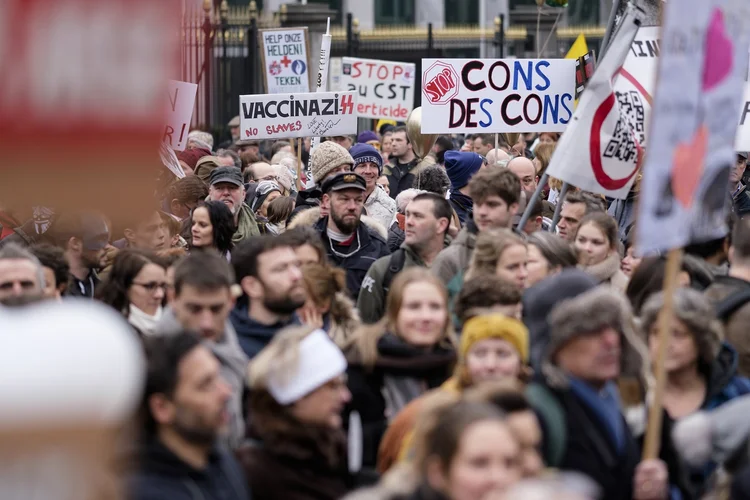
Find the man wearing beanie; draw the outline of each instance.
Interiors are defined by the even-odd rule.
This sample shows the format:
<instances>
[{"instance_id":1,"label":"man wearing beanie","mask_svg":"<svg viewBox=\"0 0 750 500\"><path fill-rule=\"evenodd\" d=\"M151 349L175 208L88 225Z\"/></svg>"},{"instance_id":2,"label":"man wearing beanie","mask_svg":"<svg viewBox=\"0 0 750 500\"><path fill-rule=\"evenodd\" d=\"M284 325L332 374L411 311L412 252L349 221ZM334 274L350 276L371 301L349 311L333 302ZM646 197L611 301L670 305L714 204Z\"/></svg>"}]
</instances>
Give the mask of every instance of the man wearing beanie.
<instances>
[{"instance_id":1,"label":"man wearing beanie","mask_svg":"<svg viewBox=\"0 0 750 500\"><path fill-rule=\"evenodd\" d=\"M669 498L667 466L660 460L641 460L641 450L625 420L617 383L618 379L645 380L647 350L634 328L634 320L627 298L607 286L598 286L573 297L558 302L549 314L550 336L542 361L539 379L527 388L527 395L540 418L544 432L545 454L547 466L583 473L596 482L601 489L601 498L616 500L629 500L633 498Z\"/></svg>"},{"instance_id":2,"label":"man wearing beanie","mask_svg":"<svg viewBox=\"0 0 750 500\"><path fill-rule=\"evenodd\" d=\"M484 164L484 158L479 154L472 152L451 151L445 152L445 168L451 183L451 187L450 202L457 215L462 226L472 217L473 202L469 194L468 184L470 179L475 175Z\"/></svg>"},{"instance_id":3,"label":"man wearing beanie","mask_svg":"<svg viewBox=\"0 0 750 500\"><path fill-rule=\"evenodd\" d=\"M365 201L364 205L367 215L373 218L387 228L393 220L396 210L396 202L384 190L377 185L377 180L382 174L383 164L381 155L374 147L368 144L357 143L349 150L354 162L353 171L362 176L366 182Z\"/></svg>"},{"instance_id":4,"label":"man wearing beanie","mask_svg":"<svg viewBox=\"0 0 750 500\"><path fill-rule=\"evenodd\" d=\"M299 212L315 207L320 207L323 194L320 187L326 179L333 176L338 173L350 171L354 162L348 151L343 147L332 141L325 141L314 149L310 159L311 163L311 171L315 187L298 192L295 209L293 211L290 220L294 218Z\"/></svg>"},{"instance_id":5,"label":"man wearing beanie","mask_svg":"<svg viewBox=\"0 0 750 500\"><path fill-rule=\"evenodd\" d=\"M447 285L458 273L467 271L475 246L478 233L486 229L512 228L513 217L517 212L521 195L521 183L517 176L505 168L495 168L491 169L483 169L472 178L468 185L468 192L473 204L473 217L467 219L466 223L448 248L442 251L433 264L432 271Z\"/></svg>"}]
</instances>

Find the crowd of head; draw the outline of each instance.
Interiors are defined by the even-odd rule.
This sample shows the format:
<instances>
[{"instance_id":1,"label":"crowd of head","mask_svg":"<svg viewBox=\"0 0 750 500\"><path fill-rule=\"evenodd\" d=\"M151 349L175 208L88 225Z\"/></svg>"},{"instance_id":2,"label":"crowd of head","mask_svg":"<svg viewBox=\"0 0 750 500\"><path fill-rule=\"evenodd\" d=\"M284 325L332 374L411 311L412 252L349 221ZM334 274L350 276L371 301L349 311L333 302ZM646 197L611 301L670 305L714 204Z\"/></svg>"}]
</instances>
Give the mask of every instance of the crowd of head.
<instances>
[{"instance_id":1,"label":"crowd of head","mask_svg":"<svg viewBox=\"0 0 750 500\"><path fill-rule=\"evenodd\" d=\"M750 208L743 177L747 156L739 153L726 198L732 200L731 229L723 238L686 247L673 296L661 294L667 268L665 256L637 254L634 238L640 177L625 200L610 200L545 177L558 137L556 133L440 136L427 156L416 156L405 127L389 125L354 136L332 137L311 149L310 142L239 140L239 122L230 122L231 139L215 148L212 134L192 131L186 151L176 154L186 175L161 187L155 200L139 201L141 216L118 228L106 214L88 211L3 207L0 211L0 305L19 308L44 300L95 299L115 309L144 343L148 366L142 407L138 415L138 463L126 473L131 498L324 499L353 498L479 500L526 498L687 499L731 489L735 495L750 495L750 426L743 422L720 440L710 429L750 393L750 348L745 329L750 317L750 223L742 218ZM667 338L661 448L658 458L641 459L648 412L653 399L654 364ZM669 337L661 332L660 313L669 298L675 313Z\"/></svg>"}]
</instances>

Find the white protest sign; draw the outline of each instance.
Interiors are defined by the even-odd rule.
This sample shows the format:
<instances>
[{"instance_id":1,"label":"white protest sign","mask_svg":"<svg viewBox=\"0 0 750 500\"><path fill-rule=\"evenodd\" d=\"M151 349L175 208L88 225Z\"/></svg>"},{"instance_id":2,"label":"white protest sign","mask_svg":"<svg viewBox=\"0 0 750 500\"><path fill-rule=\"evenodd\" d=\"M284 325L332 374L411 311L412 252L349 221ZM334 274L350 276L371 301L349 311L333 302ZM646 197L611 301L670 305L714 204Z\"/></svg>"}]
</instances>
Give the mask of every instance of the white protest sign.
<instances>
[{"instance_id":1,"label":"white protest sign","mask_svg":"<svg viewBox=\"0 0 750 500\"><path fill-rule=\"evenodd\" d=\"M574 59L516 59L512 60L484 59L422 59L422 133L438 134L455 133L547 132L563 132L572 118L576 83Z\"/></svg>"},{"instance_id":2,"label":"white protest sign","mask_svg":"<svg viewBox=\"0 0 750 500\"><path fill-rule=\"evenodd\" d=\"M168 100L167 123L161 140L168 145L175 151L183 151L187 144L187 138L190 128L197 89L197 85L192 83L170 80L168 88Z\"/></svg>"},{"instance_id":3,"label":"white protest sign","mask_svg":"<svg viewBox=\"0 0 750 500\"><path fill-rule=\"evenodd\" d=\"M736 136L735 147L736 151L741 151L745 152L750 151L750 83L745 84L743 103L741 109L740 123L738 128L738 132Z\"/></svg>"},{"instance_id":4,"label":"white protest sign","mask_svg":"<svg viewBox=\"0 0 750 500\"><path fill-rule=\"evenodd\" d=\"M644 253L674 249L696 242L719 238L726 234L725 215L730 170L736 161L734 147L746 74L750 30L744 21L750 16L750 4L745 1L701 0L684 0L667 3L649 143L640 197L636 241L639 252Z\"/></svg>"},{"instance_id":5,"label":"white protest sign","mask_svg":"<svg viewBox=\"0 0 750 500\"><path fill-rule=\"evenodd\" d=\"M318 92L311 93L284 95L245 95L240 97L241 139L271 139L356 134L357 128L356 101L355 92Z\"/></svg>"},{"instance_id":6,"label":"white protest sign","mask_svg":"<svg viewBox=\"0 0 750 500\"><path fill-rule=\"evenodd\" d=\"M309 45L307 28L287 28L283 29L260 30L261 50L265 79L266 89L269 94L286 93L304 93L310 91L309 80Z\"/></svg>"},{"instance_id":7,"label":"white protest sign","mask_svg":"<svg viewBox=\"0 0 750 500\"><path fill-rule=\"evenodd\" d=\"M547 171L550 176L560 179L581 189L623 199L627 196L638 169L639 149L632 126L621 110L621 104L614 94L612 81L625 60L638 27L638 13L629 7L616 35L581 96L572 121L559 140Z\"/></svg>"},{"instance_id":8,"label":"white protest sign","mask_svg":"<svg viewBox=\"0 0 750 500\"><path fill-rule=\"evenodd\" d=\"M338 91L343 90L342 83L342 60L341 56L336 58L330 58L329 64L328 83L327 90L334 91Z\"/></svg>"},{"instance_id":9,"label":"white protest sign","mask_svg":"<svg viewBox=\"0 0 750 500\"><path fill-rule=\"evenodd\" d=\"M342 88L358 93L357 113L359 117L392 119L404 122L413 108L414 97L415 65L416 64L344 57L342 61Z\"/></svg>"}]
</instances>

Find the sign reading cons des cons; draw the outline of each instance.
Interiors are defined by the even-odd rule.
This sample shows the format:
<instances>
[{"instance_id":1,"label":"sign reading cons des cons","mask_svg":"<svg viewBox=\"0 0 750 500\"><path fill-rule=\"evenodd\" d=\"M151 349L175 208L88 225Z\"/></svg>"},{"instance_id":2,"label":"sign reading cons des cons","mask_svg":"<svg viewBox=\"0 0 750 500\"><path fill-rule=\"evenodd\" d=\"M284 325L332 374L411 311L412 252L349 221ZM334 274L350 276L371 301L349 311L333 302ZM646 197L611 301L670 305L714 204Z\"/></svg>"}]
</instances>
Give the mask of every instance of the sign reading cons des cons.
<instances>
[{"instance_id":1,"label":"sign reading cons des cons","mask_svg":"<svg viewBox=\"0 0 750 500\"><path fill-rule=\"evenodd\" d=\"M519 59L509 60L487 59L423 59L422 92L422 133L491 133L514 132L563 132L572 117L576 83L575 78L575 59Z\"/></svg>"}]
</instances>

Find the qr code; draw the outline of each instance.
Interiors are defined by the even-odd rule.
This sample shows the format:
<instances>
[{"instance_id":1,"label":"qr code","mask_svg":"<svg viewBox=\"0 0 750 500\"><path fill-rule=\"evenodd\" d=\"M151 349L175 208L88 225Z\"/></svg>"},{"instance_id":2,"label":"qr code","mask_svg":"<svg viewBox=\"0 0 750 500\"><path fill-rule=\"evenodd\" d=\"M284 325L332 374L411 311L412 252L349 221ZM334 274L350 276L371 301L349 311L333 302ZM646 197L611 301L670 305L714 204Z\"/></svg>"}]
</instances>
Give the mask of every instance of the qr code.
<instances>
[{"instance_id":1,"label":"qr code","mask_svg":"<svg viewBox=\"0 0 750 500\"><path fill-rule=\"evenodd\" d=\"M619 110L619 118L616 124L613 134L604 151L604 157L617 159L624 162L633 162L637 156L636 139L641 145L645 140L644 106L640 95L637 91L615 92Z\"/></svg>"}]
</instances>

